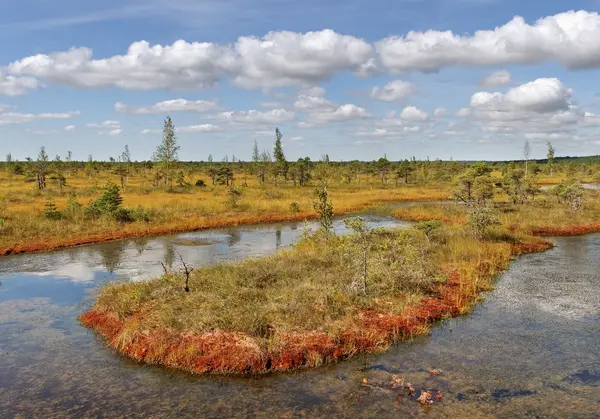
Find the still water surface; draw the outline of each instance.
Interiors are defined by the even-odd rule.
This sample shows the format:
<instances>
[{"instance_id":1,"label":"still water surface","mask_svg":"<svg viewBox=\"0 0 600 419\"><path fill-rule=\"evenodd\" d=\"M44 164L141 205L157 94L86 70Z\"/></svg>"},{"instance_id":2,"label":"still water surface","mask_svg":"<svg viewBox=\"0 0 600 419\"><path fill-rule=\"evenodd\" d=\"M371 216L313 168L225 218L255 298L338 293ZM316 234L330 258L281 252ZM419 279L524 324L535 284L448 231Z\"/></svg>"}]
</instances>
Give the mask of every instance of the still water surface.
<instances>
[{"instance_id":1,"label":"still water surface","mask_svg":"<svg viewBox=\"0 0 600 419\"><path fill-rule=\"evenodd\" d=\"M382 355L369 355L319 369L292 374L248 378L194 377L162 368L141 365L121 357L105 347L100 339L77 323L76 316L92 304L95 292L104 282L120 279L142 280L161 273L161 261L177 270L179 252L193 266L265 254L292 243L303 231L302 223L284 223L275 225L249 226L101 244L41 254L19 255L0 259L0 417L7 417L401 417L600 417L600 235L555 239L558 247L542 254L527 255L517 260L472 314L443 323L428 336L399 345ZM441 390L445 397L426 408L407 398L399 399L388 389L394 374L401 375L417 389ZM400 224L389 217L368 216L371 225L390 227ZM442 369L442 374L434 377L427 372L432 368ZM336 230L344 232L343 222L336 220ZM371 386L361 384L366 377Z\"/></svg>"}]
</instances>

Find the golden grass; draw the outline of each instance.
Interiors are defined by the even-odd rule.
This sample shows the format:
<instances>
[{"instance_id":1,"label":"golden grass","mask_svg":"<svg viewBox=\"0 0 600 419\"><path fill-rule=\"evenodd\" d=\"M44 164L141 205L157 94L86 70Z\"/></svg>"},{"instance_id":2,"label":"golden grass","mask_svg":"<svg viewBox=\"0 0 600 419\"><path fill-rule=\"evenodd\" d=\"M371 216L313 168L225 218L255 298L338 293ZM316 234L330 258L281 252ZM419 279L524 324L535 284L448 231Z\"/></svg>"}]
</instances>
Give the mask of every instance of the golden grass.
<instances>
[{"instance_id":1,"label":"golden grass","mask_svg":"<svg viewBox=\"0 0 600 419\"><path fill-rule=\"evenodd\" d=\"M87 220L82 218L74 220L47 220L42 216L46 199L51 199L61 211L65 208L69 192L77 193L79 203L85 206L100 193L99 188L110 181L117 183L119 178L108 173L101 173L92 179L82 176L68 179L68 188L59 192L54 185L43 192L36 191L34 183L23 183L23 177L10 177L0 172L0 199L6 202L5 214L0 215L5 220L0 236L0 254L49 250L62 247L149 235L157 235L234 225L309 219L316 217L312 207L315 186L297 187L286 185L261 187L251 180L245 190L238 209L231 209L227 202L227 190L225 186L201 188L192 187L180 193L169 193L163 190L151 190L149 180L132 178L123 193L124 205L129 208L144 207L151 216L149 222L119 223L111 219ZM336 214L345 214L388 201L411 201L448 199L447 189L436 187L421 188L409 186L394 188L383 188L379 183L355 185L332 185L329 189ZM291 202L297 202L300 212L295 212L290 209Z\"/></svg>"}]
</instances>

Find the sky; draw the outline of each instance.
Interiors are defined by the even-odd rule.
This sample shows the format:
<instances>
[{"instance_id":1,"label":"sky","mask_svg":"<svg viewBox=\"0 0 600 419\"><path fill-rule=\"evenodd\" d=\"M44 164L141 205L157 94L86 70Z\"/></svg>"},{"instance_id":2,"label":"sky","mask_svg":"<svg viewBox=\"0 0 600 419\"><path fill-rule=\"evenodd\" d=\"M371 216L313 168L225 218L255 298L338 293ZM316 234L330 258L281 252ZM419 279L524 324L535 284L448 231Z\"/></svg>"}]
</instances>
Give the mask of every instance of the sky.
<instances>
[{"instance_id":1,"label":"sky","mask_svg":"<svg viewBox=\"0 0 600 419\"><path fill-rule=\"evenodd\" d=\"M0 159L9 152L17 159L35 157L43 144L51 157L71 152L76 160L117 158L127 144L134 160L148 160L161 140L163 119L169 114L176 126L181 160L232 159L250 160L255 140L261 149L272 150L276 126L283 132L283 147L289 161L308 156L315 160L327 153L331 160L409 159L502 160L522 159L525 140L531 144L531 158L544 158L549 140L559 156L600 154L600 0L548 1L498 0L253 0L112 0L82 2L78 0L22 0L0 4Z\"/></svg>"}]
</instances>

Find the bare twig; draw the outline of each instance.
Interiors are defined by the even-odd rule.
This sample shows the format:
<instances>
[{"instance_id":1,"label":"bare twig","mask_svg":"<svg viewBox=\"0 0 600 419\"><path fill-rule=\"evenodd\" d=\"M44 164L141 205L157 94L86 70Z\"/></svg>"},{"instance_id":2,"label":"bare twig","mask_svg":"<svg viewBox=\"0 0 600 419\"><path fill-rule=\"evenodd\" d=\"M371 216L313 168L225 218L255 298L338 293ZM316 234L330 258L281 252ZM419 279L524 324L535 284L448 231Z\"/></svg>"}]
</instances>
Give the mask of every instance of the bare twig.
<instances>
[{"instance_id":1,"label":"bare twig","mask_svg":"<svg viewBox=\"0 0 600 419\"><path fill-rule=\"evenodd\" d=\"M185 287L185 291L189 293L190 292L189 285L189 277L193 270L193 268L189 269L184 260L181 254L179 254L180 258L184 268L184 272L186 276Z\"/></svg>"},{"instance_id":2,"label":"bare twig","mask_svg":"<svg viewBox=\"0 0 600 419\"><path fill-rule=\"evenodd\" d=\"M168 271L164 263L162 261L160 262L163 268L165 275L168 275Z\"/></svg>"}]
</instances>

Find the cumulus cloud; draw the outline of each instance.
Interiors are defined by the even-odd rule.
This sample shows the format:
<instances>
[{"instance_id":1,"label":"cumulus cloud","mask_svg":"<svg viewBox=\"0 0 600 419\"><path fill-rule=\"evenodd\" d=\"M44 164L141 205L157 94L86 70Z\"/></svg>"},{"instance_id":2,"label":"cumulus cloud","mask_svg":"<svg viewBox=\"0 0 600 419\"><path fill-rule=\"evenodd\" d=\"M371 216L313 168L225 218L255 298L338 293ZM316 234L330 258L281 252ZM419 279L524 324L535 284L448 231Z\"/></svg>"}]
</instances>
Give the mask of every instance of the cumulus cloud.
<instances>
[{"instance_id":1,"label":"cumulus cloud","mask_svg":"<svg viewBox=\"0 0 600 419\"><path fill-rule=\"evenodd\" d=\"M364 67L372 57L372 46L363 40L352 36L338 34L331 30L327 29L322 31L299 33L286 31L276 32L271 32L261 39L254 37L240 37L234 47L237 60L239 64L232 78L234 84L247 88L254 88L276 87L292 85L311 85L330 78L335 74L342 71L364 71Z\"/></svg>"},{"instance_id":2,"label":"cumulus cloud","mask_svg":"<svg viewBox=\"0 0 600 419\"><path fill-rule=\"evenodd\" d=\"M409 121L422 122L428 120L429 117L427 113L419 109L414 106L408 106L403 109L400 115L401 120Z\"/></svg>"},{"instance_id":3,"label":"cumulus cloud","mask_svg":"<svg viewBox=\"0 0 600 419\"><path fill-rule=\"evenodd\" d=\"M76 127L74 126L76 125L69 125L64 127L64 130L68 132L74 131Z\"/></svg>"},{"instance_id":4,"label":"cumulus cloud","mask_svg":"<svg viewBox=\"0 0 600 419\"><path fill-rule=\"evenodd\" d=\"M36 114L28 113L10 112L6 112L0 107L0 125L13 125L25 123L37 120L51 119L60 120L65 119L69 119L74 117L80 115L80 111L74 111L62 113L40 113Z\"/></svg>"},{"instance_id":5,"label":"cumulus cloud","mask_svg":"<svg viewBox=\"0 0 600 419\"><path fill-rule=\"evenodd\" d=\"M561 81L555 78L541 78L536 80L511 89L505 94L499 93L479 92L474 94L471 99L471 107L480 111L516 111L521 110L539 112L550 112L569 108L569 99L572 95L572 90L564 86Z\"/></svg>"},{"instance_id":6,"label":"cumulus cloud","mask_svg":"<svg viewBox=\"0 0 600 419\"><path fill-rule=\"evenodd\" d=\"M0 73L0 95L3 95L12 97L25 95L28 91L36 89L40 86L38 80L32 77L20 77L8 76Z\"/></svg>"},{"instance_id":7,"label":"cumulus cloud","mask_svg":"<svg viewBox=\"0 0 600 419\"><path fill-rule=\"evenodd\" d=\"M370 94L372 98L388 102L392 102L405 99L409 97L414 95L417 91L416 87L409 82L404 81L400 80L396 80L390 82L382 88L378 87L375 87L372 89Z\"/></svg>"},{"instance_id":8,"label":"cumulus cloud","mask_svg":"<svg viewBox=\"0 0 600 419\"><path fill-rule=\"evenodd\" d=\"M148 107L140 107L130 106L119 102L115 104L115 109L117 112L137 115L158 114L166 114L180 112L193 112L202 113L216 110L220 108L218 102L201 100L191 101L184 99L174 99L160 102Z\"/></svg>"},{"instance_id":9,"label":"cumulus cloud","mask_svg":"<svg viewBox=\"0 0 600 419\"><path fill-rule=\"evenodd\" d=\"M320 96L312 96L300 95L294 105L296 109L305 111L334 109L336 108L336 105L332 102Z\"/></svg>"},{"instance_id":10,"label":"cumulus cloud","mask_svg":"<svg viewBox=\"0 0 600 419\"><path fill-rule=\"evenodd\" d=\"M480 87L490 88L494 88L506 86L510 85L512 82L512 77L511 73L506 70L499 70L501 71L496 71L488 75L482 79L479 83Z\"/></svg>"},{"instance_id":11,"label":"cumulus cloud","mask_svg":"<svg viewBox=\"0 0 600 419\"><path fill-rule=\"evenodd\" d=\"M447 109L443 108L444 107L439 107L434 110L433 115L434 117L439 118L445 117L447 114Z\"/></svg>"},{"instance_id":12,"label":"cumulus cloud","mask_svg":"<svg viewBox=\"0 0 600 419\"><path fill-rule=\"evenodd\" d=\"M146 41L132 43L125 54L99 59L94 58L91 48L81 47L59 52L29 56L8 65L8 72L15 75L34 76L54 83L85 88L113 86L134 90L206 88L212 86L225 76L229 76L233 83L244 88L261 89L293 85L300 86L309 86L330 78L340 71L363 71L372 58L372 46L363 40L327 29L317 32L299 33L286 31L270 32L262 38L252 37L240 37L234 45L222 45L206 42L188 42L180 39L171 45L152 45Z\"/></svg>"},{"instance_id":13,"label":"cumulus cloud","mask_svg":"<svg viewBox=\"0 0 600 419\"><path fill-rule=\"evenodd\" d=\"M118 55L102 59L94 59L91 48L72 48L66 51L30 56L9 64L8 71L13 74L34 76L54 83L83 88L95 88L111 86L134 90L201 88L213 86L225 74L233 71L238 64L230 48L208 43L190 43L180 40L169 46L151 45L145 41L136 42L131 45L125 55Z\"/></svg>"},{"instance_id":14,"label":"cumulus cloud","mask_svg":"<svg viewBox=\"0 0 600 419\"><path fill-rule=\"evenodd\" d=\"M529 24L521 17L517 16L504 25L491 30L480 30L471 35L460 35L447 31L408 32L405 36L391 36L376 43L376 49L383 64L389 69L395 72L417 71L430 72L437 71L444 67L461 65L466 66L491 66L536 64L548 61L558 62L570 69L596 68L600 66L600 45L597 41L600 37L600 17L598 13L581 10L562 13L540 19L533 24Z\"/></svg>"},{"instance_id":15,"label":"cumulus cloud","mask_svg":"<svg viewBox=\"0 0 600 419\"><path fill-rule=\"evenodd\" d=\"M324 124L333 122L337 122L368 118L371 116L366 110L367 109L351 104L345 104L333 109L324 109L318 112L314 112L309 114L306 121L309 124Z\"/></svg>"},{"instance_id":16,"label":"cumulus cloud","mask_svg":"<svg viewBox=\"0 0 600 419\"><path fill-rule=\"evenodd\" d=\"M235 124L274 124L291 121L296 118L295 112L289 111L282 109L276 109L266 112L256 110L242 111L234 111L222 112L216 115L212 116L212 119Z\"/></svg>"},{"instance_id":17,"label":"cumulus cloud","mask_svg":"<svg viewBox=\"0 0 600 419\"><path fill-rule=\"evenodd\" d=\"M117 129L113 129L107 132L107 135L112 136L117 136L121 134L122 133L122 129L118 128Z\"/></svg>"},{"instance_id":18,"label":"cumulus cloud","mask_svg":"<svg viewBox=\"0 0 600 419\"><path fill-rule=\"evenodd\" d=\"M460 110L456 112L455 116L461 118L465 118L470 116L471 114L471 110L468 108L461 108Z\"/></svg>"},{"instance_id":19,"label":"cumulus cloud","mask_svg":"<svg viewBox=\"0 0 600 419\"><path fill-rule=\"evenodd\" d=\"M597 115L589 112L585 112L584 116L583 125L587 127L600 127L600 115Z\"/></svg>"}]
</instances>

